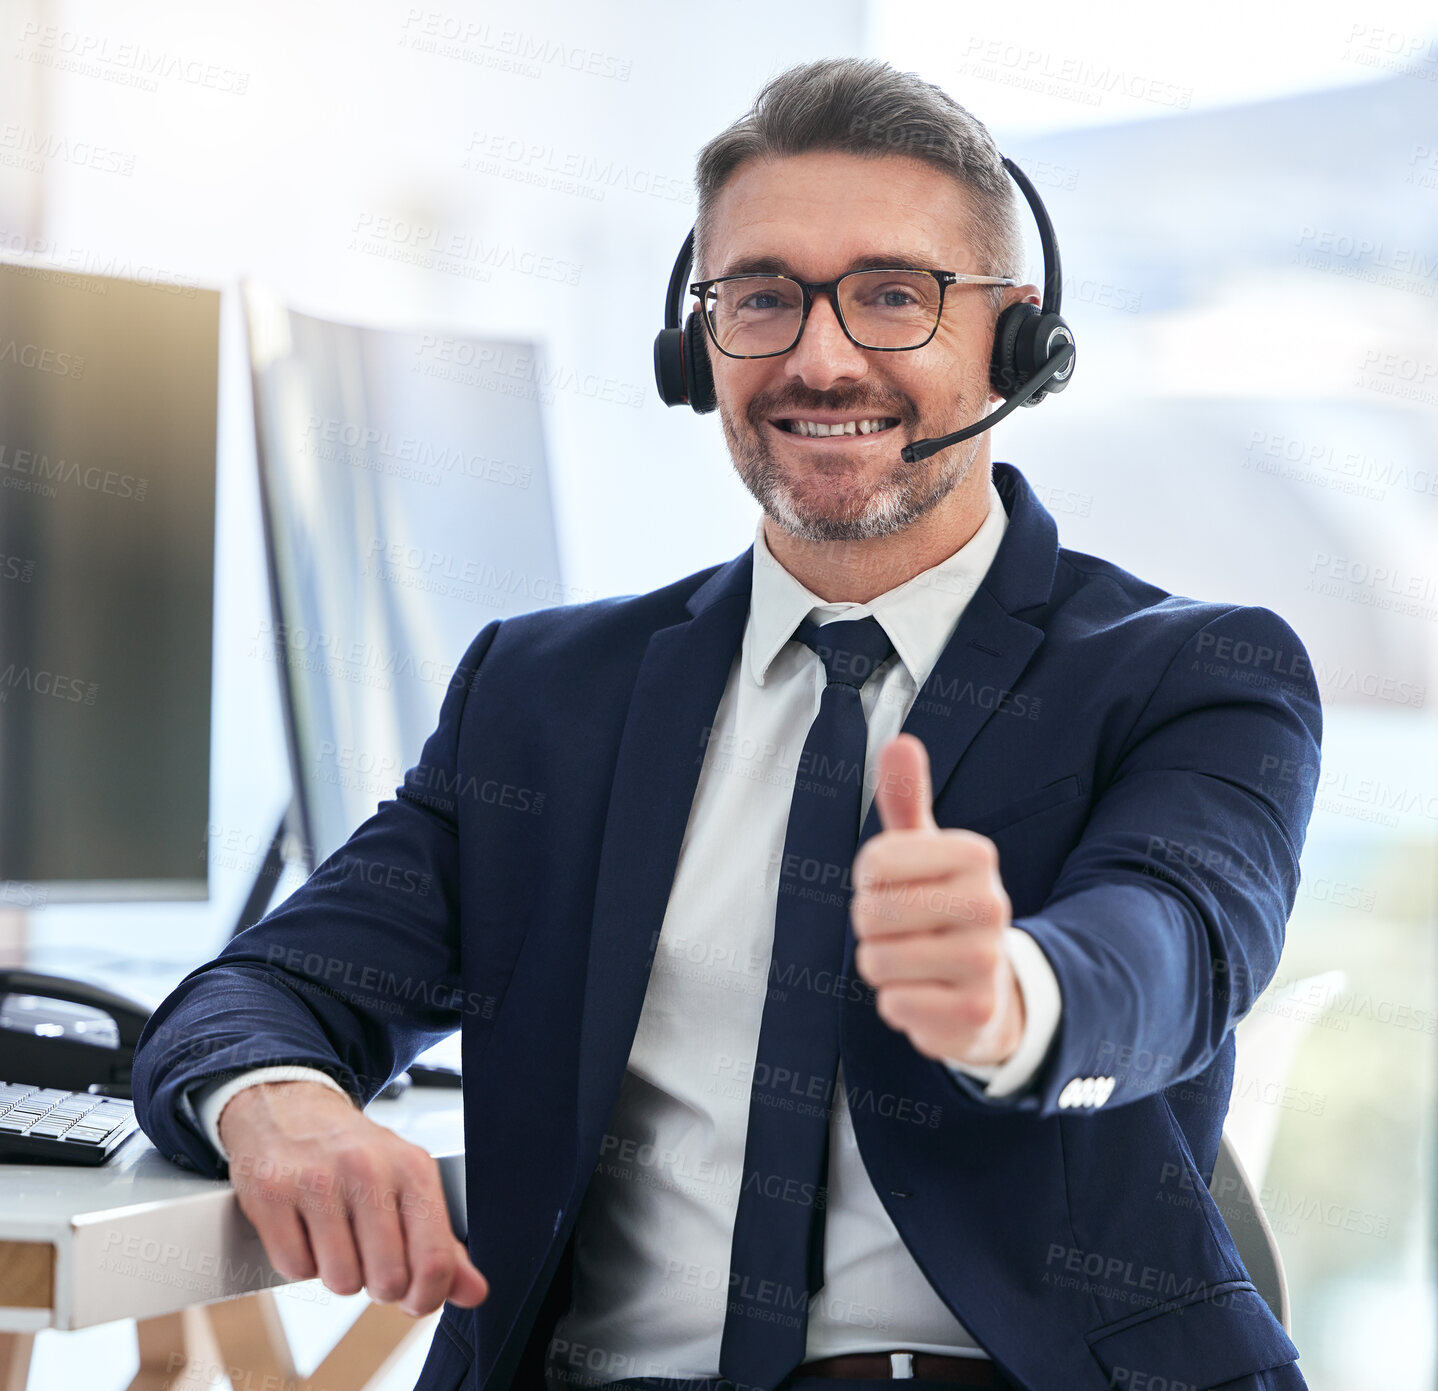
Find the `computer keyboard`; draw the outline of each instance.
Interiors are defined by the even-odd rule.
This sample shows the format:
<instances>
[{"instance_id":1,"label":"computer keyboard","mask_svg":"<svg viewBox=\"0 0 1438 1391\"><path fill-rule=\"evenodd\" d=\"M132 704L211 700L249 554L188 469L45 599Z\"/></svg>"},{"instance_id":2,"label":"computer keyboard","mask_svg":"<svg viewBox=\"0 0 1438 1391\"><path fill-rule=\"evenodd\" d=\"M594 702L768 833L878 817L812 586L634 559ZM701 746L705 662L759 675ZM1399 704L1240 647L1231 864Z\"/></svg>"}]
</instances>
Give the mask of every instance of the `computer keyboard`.
<instances>
[{"instance_id":1,"label":"computer keyboard","mask_svg":"<svg viewBox=\"0 0 1438 1391\"><path fill-rule=\"evenodd\" d=\"M105 1162L136 1129L132 1101L55 1088L41 1088L20 1084L0 1083L0 1162L98 1165Z\"/></svg>"}]
</instances>

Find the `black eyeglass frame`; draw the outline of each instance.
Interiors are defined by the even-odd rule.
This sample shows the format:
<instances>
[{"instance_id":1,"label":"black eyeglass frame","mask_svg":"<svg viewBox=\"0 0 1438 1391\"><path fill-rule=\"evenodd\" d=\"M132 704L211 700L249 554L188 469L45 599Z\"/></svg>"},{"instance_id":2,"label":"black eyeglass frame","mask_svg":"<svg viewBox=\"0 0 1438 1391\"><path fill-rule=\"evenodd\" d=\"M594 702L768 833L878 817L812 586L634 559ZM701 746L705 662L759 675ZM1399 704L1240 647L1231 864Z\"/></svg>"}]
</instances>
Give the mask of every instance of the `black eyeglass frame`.
<instances>
[{"instance_id":1,"label":"black eyeglass frame","mask_svg":"<svg viewBox=\"0 0 1438 1391\"><path fill-rule=\"evenodd\" d=\"M734 274L692 283L687 289L699 302L699 312L709 338L719 352L728 357L741 360L758 359L782 355L796 348L805 330L815 294L829 293L836 319L848 339L863 351L912 351L927 345L933 338L941 321L947 287L954 285L1011 286L1020 283L1012 278L908 267L864 267L846 272L828 282L805 282L787 274L774 272L755 272ZM939 303L933 327L923 342L905 347L879 347L863 343L849 330L841 307L838 287L847 278L857 275L881 275L886 273L925 274L933 276L939 285ZM801 318L794 340L784 349L762 354L736 354L724 349L719 343L705 301L710 288L720 283L743 279L781 280L796 284L801 288L802 304Z\"/></svg>"}]
</instances>

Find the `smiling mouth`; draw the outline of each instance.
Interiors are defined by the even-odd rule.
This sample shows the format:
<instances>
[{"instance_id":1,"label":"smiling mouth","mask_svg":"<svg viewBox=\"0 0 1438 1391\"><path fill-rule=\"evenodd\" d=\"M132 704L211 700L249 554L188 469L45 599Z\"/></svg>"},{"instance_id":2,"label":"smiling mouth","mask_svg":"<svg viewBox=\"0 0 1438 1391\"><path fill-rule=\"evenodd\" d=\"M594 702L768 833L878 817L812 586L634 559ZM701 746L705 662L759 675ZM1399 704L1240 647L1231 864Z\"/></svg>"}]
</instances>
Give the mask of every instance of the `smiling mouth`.
<instances>
[{"instance_id":1,"label":"smiling mouth","mask_svg":"<svg viewBox=\"0 0 1438 1391\"><path fill-rule=\"evenodd\" d=\"M824 438L862 436L882 433L895 427L900 423L896 417L870 417L830 423L799 418L784 418L769 422L782 432L806 438Z\"/></svg>"}]
</instances>

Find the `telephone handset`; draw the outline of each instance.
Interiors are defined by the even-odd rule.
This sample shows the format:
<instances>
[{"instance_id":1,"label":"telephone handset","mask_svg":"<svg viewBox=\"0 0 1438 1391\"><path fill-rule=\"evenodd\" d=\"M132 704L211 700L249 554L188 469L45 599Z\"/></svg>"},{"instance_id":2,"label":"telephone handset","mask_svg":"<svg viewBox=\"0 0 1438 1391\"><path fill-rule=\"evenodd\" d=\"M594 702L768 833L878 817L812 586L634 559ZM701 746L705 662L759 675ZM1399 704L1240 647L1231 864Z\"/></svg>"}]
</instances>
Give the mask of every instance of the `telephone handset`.
<instances>
[{"instance_id":1,"label":"telephone handset","mask_svg":"<svg viewBox=\"0 0 1438 1391\"><path fill-rule=\"evenodd\" d=\"M20 969L0 969L0 1080L82 1092L92 1088L112 1096L129 1097L134 1050L141 1031L151 1012L147 1006L90 983Z\"/></svg>"}]
</instances>

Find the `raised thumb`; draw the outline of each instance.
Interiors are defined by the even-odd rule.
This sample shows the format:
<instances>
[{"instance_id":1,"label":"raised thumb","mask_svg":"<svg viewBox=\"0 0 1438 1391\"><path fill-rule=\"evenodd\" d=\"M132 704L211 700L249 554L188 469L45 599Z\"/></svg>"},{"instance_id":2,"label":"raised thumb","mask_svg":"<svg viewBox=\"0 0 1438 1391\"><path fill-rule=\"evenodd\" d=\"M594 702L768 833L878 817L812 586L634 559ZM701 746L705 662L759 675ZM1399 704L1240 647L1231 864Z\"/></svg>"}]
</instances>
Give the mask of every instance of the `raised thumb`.
<instances>
[{"instance_id":1,"label":"raised thumb","mask_svg":"<svg viewBox=\"0 0 1438 1391\"><path fill-rule=\"evenodd\" d=\"M924 744L913 734L901 733L880 750L875 798L882 829L938 829L932 810L932 795L929 759Z\"/></svg>"}]
</instances>

